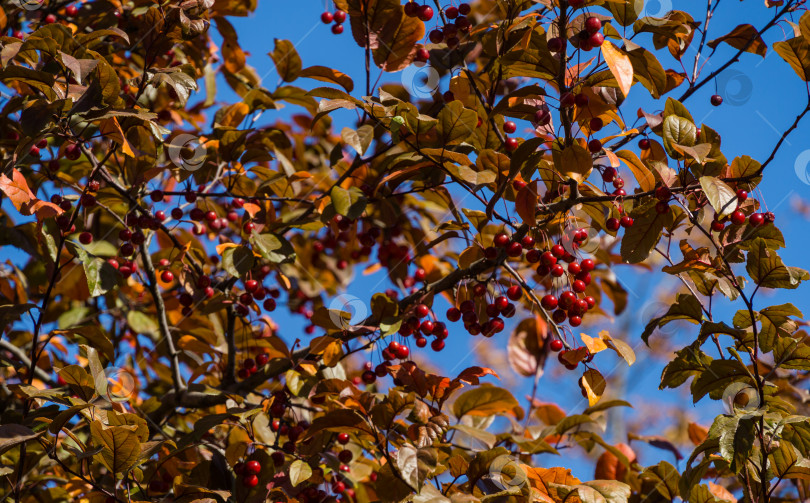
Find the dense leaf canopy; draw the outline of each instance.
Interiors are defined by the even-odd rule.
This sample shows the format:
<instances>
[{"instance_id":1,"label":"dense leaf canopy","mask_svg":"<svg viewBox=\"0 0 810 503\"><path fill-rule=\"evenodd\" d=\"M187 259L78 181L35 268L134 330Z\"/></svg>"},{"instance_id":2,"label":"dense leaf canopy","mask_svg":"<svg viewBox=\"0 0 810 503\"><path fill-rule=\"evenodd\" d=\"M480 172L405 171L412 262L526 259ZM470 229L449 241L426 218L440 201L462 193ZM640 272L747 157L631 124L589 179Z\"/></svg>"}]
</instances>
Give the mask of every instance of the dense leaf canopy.
<instances>
[{"instance_id":1,"label":"dense leaf canopy","mask_svg":"<svg viewBox=\"0 0 810 503\"><path fill-rule=\"evenodd\" d=\"M753 65L772 50L805 82L810 81L810 15L800 0L766 0L758 19L744 19L728 34L712 32L717 0L698 7L699 18L679 9L647 17L644 0L476 0L466 3L339 0L321 19L357 43L366 74L352 76L325 66L307 66L291 41L276 39L268 49L280 83L265 88L229 19L250 15L258 6L251 0L89 1L28 0L2 3L0 49L1 244L7 263L0 278L0 500L18 502L497 502L765 502L810 499L810 427L806 388L810 351L801 311L791 303L770 306L762 291L797 288L810 274L779 257L786 240L758 190L780 148L810 110L810 100L785 104L796 119L783 130L768 159L724 156L719 125L698 123L688 108L696 93L734 66ZM675 456L675 461L643 466L630 445L605 441L606 422L615 408L635 406L611 391L609 375L596 364L604 351L629 367L671 322L688 331L689 344L670 351L659 388L688 388L696 405L720 400L725 408L709 427L689 423L690 455L665 436L627 435ZM442 376L427 361L443 357L447 338L477 337L505 350L513 372L534 381L534 394L525 399L483 364ZM646 317L641 333L611 333L599 324L636 307L619 275L634 269L669 275L681 284L662 311ZM587 401L585 409L567 412L536 395L546 364L566 367ZM361 299L342 295L355 274L385 273L385 285ZM406 71L421 71L435 88L424 94L385 78ZM574 477L568 463L573 450L595 458L593 481ZM291 335L273 319L282 310L309 320L305 335ZM652 104L632 111L625 103L631 91ZM739 306L730 320L717 315L719 301ZM731 49L727 61L714 56L717 49ZM781 29L784 41L764 42Z\"/></svg>"}]
</instances>

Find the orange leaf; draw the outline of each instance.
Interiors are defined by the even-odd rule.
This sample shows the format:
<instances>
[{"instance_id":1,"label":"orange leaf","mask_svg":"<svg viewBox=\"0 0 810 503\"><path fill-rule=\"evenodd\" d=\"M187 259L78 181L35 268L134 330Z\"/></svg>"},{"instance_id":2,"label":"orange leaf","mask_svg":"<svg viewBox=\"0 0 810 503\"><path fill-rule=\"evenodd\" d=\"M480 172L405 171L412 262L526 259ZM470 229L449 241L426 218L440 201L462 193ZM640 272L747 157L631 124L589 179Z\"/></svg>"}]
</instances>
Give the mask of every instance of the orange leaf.
<instances>
[{"instance_id":1,"label":"orange leaf","mask_svg":"<svg viewBox=\"0 0 810 503\"><path fill-rule=\"evenodd\" d=\"M598 459L596 466L594 478L605 480L624 480L627 473L627 467L619 459L616 455L609 451L605 451ZM623 443L614 445L618 450L625 455L630 463L636 461L636 455L632 449L627 445Z\"/></svg>"},{"instance_id":2,"label":"orange leaf","mask_svg":"<svg viewBox=\"0 0 810 503\"><path fill-rule=\"evenodd\" d=\"M613 45L610 41L606 40L601 47L603 56L607 64L617 81L621 90L625 97L629 94L630 89L633 83L633 68L629 57L620 49Z\"/></svg>"},{"instance_id":3,"label":"orange leaf","mask_svg":"<svg viewBox=\"0 0 810 503\"><path fill-rule=\"evenodd\" d=\"M16 169L12 169L12 178L8 178L5 174L0 175L0 190L10 199L17 210L24 215L31 215L35 214L39 221L61 214L63 211L60 207L52 203L38 199L29 187L23 175Z\"/></svg>"},{"instance_id":4,"label":"orange leaf","mask_svg":"<svg viewBox=\"0 0 810 503\"><path fill-rule=\"evenodd\" d=\"M134 158L135 154L126 138L116 117L101 120L100 126L100 130L103 135L111 139L120 145L121 145L121 151L126 155Z\"/></svg>"},{"instance_id":5,"label":"orange leaf","mask_svg":"<svg viewBox=\"0 0 810 503\"><path fill-rule=\"evenodd\" d=\"M696 446L700 445L708 436L708 429L696 423L689 423L688 428L688 435L691 442Z\"/></svg>"}]
</instances>

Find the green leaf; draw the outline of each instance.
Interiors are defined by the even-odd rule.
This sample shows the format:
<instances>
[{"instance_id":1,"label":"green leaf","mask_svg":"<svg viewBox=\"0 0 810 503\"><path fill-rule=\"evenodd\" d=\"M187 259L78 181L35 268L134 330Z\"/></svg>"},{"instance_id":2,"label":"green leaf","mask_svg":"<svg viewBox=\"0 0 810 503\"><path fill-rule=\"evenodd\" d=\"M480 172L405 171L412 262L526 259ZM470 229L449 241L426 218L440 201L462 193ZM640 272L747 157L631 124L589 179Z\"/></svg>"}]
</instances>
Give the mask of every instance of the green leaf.
<instances>
[{"instance_id":1,"label":"green leaf","mask_svg":"<svg viewBox=\"0 0 810 503\"><path fill-rule=\"evenodd\" d=\"M460 395L453 405L453 411L456 417L460 418L466 415L486 417L496 415L518 415L515 411L520 410L520 406L518 402L508 390L483 383L480 387L471 389Z\"/></svg>"},{"instance_id":2,"label":"green leaf","mask_svg":"<svg viewBox=\"0 0 810 503\"><path fill-rule=\"evenodd\" d=\"M785 369L806 370L810 370L810 346L808 346L805 333L800 331L801 336L797 338L789 337L784 337L778 338L773 349L773 357L776 367L780 367Z\"/></svg>"},{"instance_id":3,"label":"green leaf","mask_svg":"<svg viewBox=\"0 0 810 503\"><path fill-rule=\"evenodd\" d=\"M691 377L698 376L707 369L712 362L712 358L700 350L696 343L691 346L686 347L676 352L676 357L668 363L662 373L661 382L658 389L671 388L677 388Z\"/></svg>"},{"instance_id":4,"label":"green leaf","mask_svg":"<svg viewBox=\"0 0 810 503\"><path fill-rule=\"evenodd\" d=\"M737 209L737 199L736 192L725 183L717 178L710 176L703 176L698 180L706 196L716 213L724 217L729 215Z\"/></svg>"},{"instance_id":5,"label":"green leaf","mask_svg":"<svg viewBox=\"0 0 810 503\"><path fill-rule=\"evenodd\" d=\"M478 116L474 111L464 108L463 104L459 101L452 101L444 106L437 116L438 121L436 126L439 140L442 145L455 145L461 143L469 138L474 134L478 121Z\"/></svg>"},{"instance_id":6,"label":"green leaf","mask_svg":"<svg viewBox=\"0 0 810 503\"><path fill-rule=\"evenodd\" d=\"M687 120L692 123L695 122L691 114L685 106L679 101L673 98L668 98L665 105L664 116L665 117L672 115L683 118Z\"/></svg>"},{"instance_id":7,"label":"green leaf","mask_svg":"<svg viewBox=\"0 0 810 503\"><path fill-rule=\"evenodd\" d=\"M298 76L302 69L302 62L294 46L289 40L275 39L275 43L274 50L269 55L273 60L275 64L275 68L280 78L286 82L293 82Z\"/></svg>"},{"instance_id":8,"label":"green leaf","mask_svg":"<svg viewBox=\"0 0 810 503\"><path fill-rule=\"evenodd\" d=\"M700 302L694 295L688 294L678 294L675 302L664 315L653 319L648 323L641 337L646 343L656 328L661 327L672 321L679 320L685 320L693 323L698 324L702 321L703 314Z\"/></svg>"},{"instance_id":9,"label":"green leaf","mask_svg":"<svg viewBox=\"0 0 810 503\"><path fill-rule=\"evenodd\" d=\"M759 339L760 349L765 352L769 352L774 348L778 337L788 337L794 333L798 328L798 324L789 318L791 316L802 317L802 313L796 307L789 303L773 306L764 309L759 312L759 320L761 324L759 332Z\"/></svg>"},{"instance_id":10,"label":"green leaf","mask_svg":"<svg viewBox=\"0 0 810 503\"><path fill-rule=\"evenodd\" d=\"M683 155L674 148L674 144L690 147L695 146L697 129L694 123L687 119L673 115L665 117L662 127L662 134L664 141L664 146L668 155L675 159L682 159Z\"/></svg>"},{"instance_id":11,"label":"green leaf","mask_svg":"<svg viewBox=\"0 0 810 503\"><path fill-rule=\"evenodd\" d=\"M140 311L132 310L127 313L127 322L129 326L134 333L155 336L159 334L159 328L157 322L150 316Z\"/></svg>"},{"instance_id":12,"label":"green leaf","mask_svg":"<svg viewBox=\"0 0 810 503\"><path fill-rule=\"evenodd\" d=\"M241 277L248 273L253 268L254 262L254 256L252 250L248 247L244 245L228 248L222 252L222 265L226 272L235 277Z\"/></svg>"},{"instance_id":13,"label":"green leaf","mask_svg":"<svg viewBox=\"0 0 810 503\"><path fill-rule=\"evenodd\" d=\"M286 263L293 262L296 257L294 249L289 241L282 236L274 234L263 234L253 233L250 237L250 242L255 250L264 258L274 263Z\"/></svg>"},{"instance_id":14,"label":"green leaf","mask_svg":"<svg viewBox=\"0 0 810 503\"><path fill-rule=\"evenodd\" d=\"M289 476L290 484L294 487L307 480L312 476L312 470L308 463L300 459L292 462L289 468Z\"/></svg>"},{"instance_id":15,"label":"green leaf","mask_svg":"<svg viewBox=\"0 0 810 503\"><path fill-rule=\"evenodd\" d=\"M117 286L119 278L117 270L103 259L90 253L81 245L75 242L68 242L71 250L82 264L87 282L90 295L94 297L103 295Z\"/></svg>"},{"instance_id":16,"label":"green leaf","mask_svg":"<svg viewBox=\"0 0 810 503\"><path fill-rule=\"evenodd\" d=\"M764 239L758 237L752 244L747 257L746 270L753 281L760 287L794 289L798 287L801 281L806 280L810 277L806 271L798 268L786 267L776 252L770 249Z\"/></svg>"},{"instance_id":17,"label":"green leaf","mask_svg":"<svg viewBox=\"0 0 810 503\"><path fill-rule=\"evenodd\" d=\"M802 37L795 37L785 41L780 41L773 44L774 49L793 69L800 78L806 82L810 81L810 42Z\"/></svg>"},{"instance_id":18,"label":"green leaf","mask_svg":"<svg viewBox=\"0 0 810 503\"><path fill-rule=\"evenodd\" d=\"M753 382L748 371L740 362L735 359L718 359L711 362L692 383L691 389L693 397L693 402L696 403L707 394L713 399L717 400L721 398L726 388L734 382L747 381Z\"/></svg>"},{"instance_id":19,"label":"green leaf","mask_svg":"<svg viewBox=\"0 0 810 503\"><path fill-rule=\"evenodd\" d=\"M339 214L352 220L359 218L365 210L368 201L365 195L360 188L352 186L349 190L338 186L334 186L330 193L335 210Z\"/></svg>"},{"instance_id":20,"label":"green leaf","mask_svg":"<svg viewBox=\"0 0 810 503\"><path fill-rule=\"evenodd\" d=\"M91 436L95 445L102 447L102 451L94 457L101 462L112 472L116 474L125 472L133 466L139 459L141 443L137 435L130 426L117 426L107 427L98 420L91 422Z\"/></svg>"}]
</instances>

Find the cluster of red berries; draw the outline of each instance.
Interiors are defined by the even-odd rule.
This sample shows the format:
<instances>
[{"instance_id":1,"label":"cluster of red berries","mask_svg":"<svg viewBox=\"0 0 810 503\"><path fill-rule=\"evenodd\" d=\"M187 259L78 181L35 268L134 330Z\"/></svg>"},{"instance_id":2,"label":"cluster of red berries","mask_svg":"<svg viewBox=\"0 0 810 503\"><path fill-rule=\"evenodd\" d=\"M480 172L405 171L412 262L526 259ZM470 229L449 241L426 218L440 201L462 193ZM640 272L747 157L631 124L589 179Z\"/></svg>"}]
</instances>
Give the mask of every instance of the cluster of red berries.
<instances>
[{"instance_id":1,"label":"cluster of red berries","mask_svg":"<svg viewBox=\"0 0 810 503\"><path fill-rule=\"evenodd\" d=\"M331 24L334 20L334 24L331 29L332 33L337 35L343 33L344 29L343 24L346 20L346 12L338 9L333 13L326 11L321 14L321 21L325 24Z\"/></svg>"},{"instance_id":2,"label":"cluster of red berries","mask_svg":"<svg viewBox=\"0 0 810 503\"><path fill-rule=\"evenodd\" d=\"M255 358L247 358L242 362L241 367L237 372L237 376L241 379L246 379L257 372L262 367L268 363L269 359L269 355L264 352L257 354Z\"/></svg>"},{"instance_id":3,"label":"cluster of red berries","mask_svg":"<svg viewBox=\"0 0 810 503\"><path fill-rule=\"evenodd\" d=\"M249 309L255 301L262 302L262 306L266 312L271 312L277 308L277 303L276 299L280 296L280 292L278 288L266 288L260 281L264 279L272 270L269 266L263 265L253 274L251 278L244 281L245 291L240 294L234 308L237 314L243 317L249 315Z\"/></svg>"},{"instance_id":4,"label":"cluster of red berries","mask_svg":"<svg viewBox=\"0 0 810 503\"><path fill-rule=\"evenodd\" d=\"M421 5L412 0L409 0L404 7L405 16L417 18L424 22L429 22L433 17L434 13L433 8L425 4Z\"/></svg>"},{"instance_id":5,"label":"cluster of red berries","mask_svg":"<svg viewBox=\"0 0 810 503\"><path fill-rule=\"evenodd\" d=\"M746 223L746 219L751 227L759 227L763 225L772 224L775 220L775 214L772 212L756 212L747 217L743 210L737 209L728 218L721 218L716 214L711 224L711 230L718 232L723 230L727 221L734 225L742 225ZM743 189L739 189L736 193L738 202L741 203L748 199L748 192Z\"/></svg>"},{"instance_id":6,"label":"cluster of red berries","mask_svg":"<svg viewBox=\"0 0 810 503\"><path fill-rule=\"evenodd\" d=\"M240 476L242 485L248 488L252 488L258 485L259 480L257 476L261 473L262 467L260 462L256 460L251 460L243 463L241 461L234 466L234 473Z\"/></svg>"},{"instance_id":7,"label":"cluster of red berries","mask_svg":"<svg viewBox=\"0 0 810 503\"><path fill-rule=\"evenodd\" d=\"M471 11L469 4L463 3L456 7L452 6L445 9L444 12L446 19L454 21L451 23L446 23L441 29L437 28L432 30L428 33L428 37L431 42L435 44L439 44L445 42L448 48L453 49L460 44L459 33L468 33L472 27L472 23L467 16ZM411 2L405 6L407 12L408 5L415 4ZM432 8L430 12L432 18Z\"/></svg>"}]
</instances>

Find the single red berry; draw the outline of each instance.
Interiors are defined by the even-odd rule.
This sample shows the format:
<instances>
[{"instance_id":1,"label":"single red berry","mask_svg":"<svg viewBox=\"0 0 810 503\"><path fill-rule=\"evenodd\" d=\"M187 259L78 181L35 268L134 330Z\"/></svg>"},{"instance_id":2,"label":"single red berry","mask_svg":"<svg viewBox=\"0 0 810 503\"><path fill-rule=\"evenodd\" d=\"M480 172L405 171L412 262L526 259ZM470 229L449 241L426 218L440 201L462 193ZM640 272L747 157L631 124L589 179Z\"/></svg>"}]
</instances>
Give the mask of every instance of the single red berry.
<instances>
[{"instance_id":1,"label":"single red berry","mask_svg":"<svg viewBox=\"0 0 810 503\"><path fill-rule=\"evenodd\" d=\"M531 236L524 236L521 241L522 246L527 249L531 249L534 247L535 241L533 237Z\"/></svg>"},{"instance_id":2,"label":"single red berry","mask_svg":"<svg viewBox=\"0 0 810 503\"><path fill-rule=\"evenodd\" d=\"M345 22L347 17L346 12L338 9L334 13L333 17L335 22L341 24Z\"/></svg>"},{"instance_id":3,"label":"single red berry","mask_svg":"<svg viewBox=\"0 0 810 503\"><path fill-rule=\"evenodd\" d=\"M541 109L536 112L534 118L536 123L540 126L544 126L548 125L551 121L551 115L549 111L544 109Z\"/></svg>"},{"instance_id":4,"label":"single red berry","mask_svg":"<svg viewBox=\"0 0 810 503\"><path fill-rule=\"evenodd\" d=\"M721 96L717 95L713 95L710 99L711 104L716 107L721 105L723 103L723 99Z\"/></svg>"},{"instance_id":5,"label":"single red berry","mask_svg":"<svg viewBox=\"0 0 810 503\"><path fill-rule=\"evenodd\" d=\"M600 140L596 139L593 139L588 142L588 148L590 152L595 154L596 153L600 152L602 149L602 144Z\"/></svg>"},{"instance_id":6,"label":"single red berry","mask_svg":"<svg viewBox=\"0 0 810 503\"><path fill-rule=\"evenodd\" d=\"M75 17L78 13L78 8L74 5L70 5L66 7L66 15L70 17Z\"/></svg>"},{"instance_id":7,"label":"single red berry","mask_svg":"<svg viewBox=\"0 0 810 503\"><path fill-rule=\"evenodd\" d=\"M430 310L428 306L424 304L418 304L415 308L415 313L417 317L422 318L427 317L430 311Z\"/></svg>"},{"instance_id":8,"label":"single red berry","mask_svg":"<svg viewBox=\"0 0 810 503\"><path fill-rule=\"evenodd\" d=\"M245 487L251 488L257 486L259 481L257 475L253 474L247 474L242 477L242 482Z\"/></svg>"},{"instance_id":9,"label":"single red berry","mask_svg":"<svg viewBox=\"0 0 810 503\"><path fill-rule=\"evenodd\" d=\"M558 37L554 37L548 40L548 48L551 52L556 53L561 52L564 47L564 43L562 38Z\"/></svg>"},{"instance_id":10,"label":"single red berry","mask_svg":"<svg viewBox=\"0 0 810 503\"><path fill-rule=\"evenodd\" d=\"M564 346L561 340L559 339L553 339L550 343L550 349L555 352L558 352L562 350Z\"/></svg>"},{"instance_id":11,"label":"single red berry","mask_svg":"<svg viewBox=\"0 0 810 503\"><path fill-rule=\"evenodd\" d=\"M572 285L572 288L575 292L580 293L584 292L586 288L586 285L584 281L580 280L575 280Z\"/></svg>"},{"instance_id":12,"label":"single red berry","mask_svg":"<svg viewBox=\"0 0 810 503\"><path fill-rule=\"evenodd\" d=\"M470 14L471 10L471 6L467 3L462 3L460 4L459 5L458 10L461 15L466 15Z\"/></svg>"},{"instance_id":13,"label":"single red berry","mask_svg":"<svg viewBox=\"0 0 810 503\"><path fill-rule=\"evenodd\" d=\"M551 310L555 309L558 305L558 299L554 295L548 294L541 299L541 304L543 308L547 310Z\"/></svg>"},{"instance_id":14,"label":"single red berry","mask_svg":"<svg viewBox=\"0 0 810 503\"><path fill-rule=\"evenodd\" d=\"M508 134L511 134L515 132L517 128L515 122L511 121L506 121L503 126L503 131Z\"/></svg>"},{"instance_id":15,"label":"single red berry","mask_svg":"<svg viewBox=\"0 0 810 503\"><path fill-rule=\"evenodd\" d=\"M634 219L628 215L623 215L621 218L620 223L622 227L627 228L632 227L633 223L634 223Z\"/></svg>"},{"instance_id":16,"label":"single red berry","mask_svg":"<svg viewBox=\"0 0 810 503\"><path fill-rule=\"evenodd\" d=\"M641 150L647 150L651 147L651 143L649 139L645 138L644 138L640 140L639 139L638 145Z\"/></svg>"},{"instance_id":17,"label":"single red berry","mask_svg":"<svg viewBox=\"0 0 810 503\"><path fill-rule=\"evenodd\" d=\"M576 327L580 325L582 321L582 317L578 315L574 315L569 317L569 323L572 327Z\"/></svg>"},{"instance_id":18,"label":"single red berry","mask_svg":"<svg viewBox=\"0 0 810 503\"><path fill-rule=\"evenodd\" d=\"M585 259L580 263L581 269L581 270L585 272L589 272L593 270L595 268L595 264L593 260L591 259Z\"/></svg>"},{"instance_id":19,"label":"single red berry","mask_svg":"<svg viewBox=\"0 0 810 503\"><path fill-rule=\"evenodd\" d=\"M445 347L445 343L443 339L436 339L431 343L431 347L434 351L439 352Z\"/></svg>"},{"instance_id":20,"label":"single red berry","mask_svg":"<svg viewBox=\"0 0 810 503\"><path fill-rule=\"evenodd\" d=\"M333 14L327 11L326 11L322 13L320 17L321 21L325 24L329 24L333 22L334 18Z\"/></svg>"},{"instance_id":21,"label":"single red berry","mask_svg":"<svg viewBox=\"0 0 810 503\"><path fill-rule=\"evenodd\" d=\"M458 308L454 307L452 307L447 311L446 315L448 320L452 322L454 322L458 321L461 317L461 312Z\"/></svg>"},{"instance_id":22,"label":"single red berry","mask_svg":"<svg viewBox=\"0 0 810 503\"><path fill-rule=\"evenodd\" d=\"M601 118L597 117L595 117L589 120L589 127L592 132L597 132L601 130L604 126L604 122Z\"/></svg>"},{"instance_id":23,"label":"single red berry","mask_svg":"<svg viewBox=\"0 0 810 503\"><path fill-rule=\"evenodd\" d=\"M161 280L166 283L169 283L173 281L174 277L173 273L170 271L166 270L161 273Z\"/></svg>"},{"instance_id":24,"label":"single red berry","mask_svg":"<svg viewBox=\"0 0 810 503\"><path fill-rule=\"evenodd\" d=\"M596 32L592 34L587 41L588 45L592 47L597 47L601 46L604 42L604 34Z\"/></svg>"},{"instance_id":25,"label":"single red berry","mask_svg":"<svg viewBox=\"0 0 810 503\"><path fill-rule=\"evenodd\" d=\"M426 5L422 5L418 11L418 16L421 21L426 22L431 20L434 14L433 10L430 6Z\"/></svg>"},{"instance_id":26,"label":"single red berry","mask_svg":"<svg viewBox=\"0 0 810 503\"><path fill-rule=\"evenodd\" d=\"M714 231L719 232L723 230L725 226L726 225L722 222L716 220L711 223L711 229Z\"/></svg>"},{"instance_id":27,"label":"single red berry","mask_svg":"<svg viewBox=\"0 0 810 503\"><path fill-rule=\"evenodd\" d=\"M53 14L48 14L44 19L44 23L47 24L51 24L56 22L57 20L56 16Z\"/></svg>"},{"instance_id":28,"label":"single red berry","mask_svg":"<svg viewBox=\"0 0 810 503\"><path fill-rule=\"evenodd\" d=\"M507 255L510 257L518 257L522 255L523 248L520 242L510 242L507 248Z\"/></svg>"},{"instance_id":29,"label":"single red berry","mask_svg":"<svg viewBox=\"0 0 810 503\"><path fill-rule=\"evenodd\" d=\"M404 9L404 13L409 17L417 17L419 12L419 6L415 1L410 1L405 4Z\"/></svg>"},{"instance_id":30,"label":"single red berry","mask_svg":"<svg viewBox=\"0 0 810 503\"><path fill-rule=\"evenodd\" d=\"M606 183L610 183L614 180L617 175L617 172L615 168L611 167L606 167L602 173L602 180Z\"/></svg>"},{"instance_id":31,"label":"single red berry","mask_svg":"<svg viewBox=\"0 0 810 503\"><path fill-rule=\"evenodd\" d=\"M746 218L745 214L741 211L737 210L732 213L731 218L731 222L736 225L741 225L745 222Z\"/></svg>"},{"instance_id":32,"label":"single red berry","mask_svg":"<svg viewBox=\"0 0 810 503\"><path fill-rule=\"evenodd\" d=\"M742 189L738 189L736 193L736 197L737 197L739 201L743 201L747 199L748 197L748 192Z\"/></svg>"},{"instance_id":33,"label":"single red berry","mask_svg":"<svg viewBox=\"0 0 810 503\"><path fill-rule=\"evenodd\" d=\"M518 140L516 138L512 137L508 137L507 139L506 137L504 144L505 148L508 152L512 152L516 150L518 148L519 144Z\"/></svg>"},{"instance_id":34,"label":"single red berry","mask_svg":"<svg viewBox=\"0 0 810 503\"><path fill-rule=\"evenodd\" d=\"M441 43L444 39L444 34L441 30L435 29L430 31L428 35L429 39L432 43L437 44Z\"/></svg>"},{"instance_id":35,"label":"single red berry","mask_svg":"<svg viewBox=\"0 0 810 503\"><path fill-rule=\"evenodd\" d=\"M541 262L545 265L550 267L557 263L557 257L555 257L553 253L549 251L545 251L541 256Z\"/></svg>"},{"instance_id":36,"label":"single red berry","mask_svg":"<svg viewBox=\"0 0 810 503\"><path fill-rule=\"evenodd\" d=\"M767 224L773 223L775 221L775 217L774 213L770 212L766 212L764 215L764 222Z\"/></svg>"},{"instance_id":37,"label":"single red berry","mask_svg":"<svg viewBox=\"0 0 810 503\"><path fill-rule=\"evenodd\" d=\"M757 227L762 225L765 221L765 215L761 213L753 213L749 218L749 224L753 227Z\"/></svg>"},{"instance_id":38,"label":"single red berry","mask_svg":"<svg viewBox=\"0 0 810 503\"><path fill-rule=\"evenodd\" d=\"M505 233L499 233L495 235L493 242L495 246L503 248L508 245L510 241L509 236Z\"/></svg>"},{"instance_id":39,"label":"single red berry","mask_svg":"<svg viewBox=\"0 0 810 503\"><path fill-rule=\"evenodd\" d=\"M344 29L343 25L341 24L334 24L331 29L332 33L336 35L339 35L343 33Z\"/></svg>"},{"instance_id":40,"label":"single red berry","mask_svg":"<svg viewBox=\"0 0 810 503\"><path fill-rule=\"evenodd\" d=\"M459 9L453 6L451 6L444 10L445 16L449 19L455 19L458 17L459 13Z\"/></svg>"},{"instance_id":41,"label":"single red berry","mask_svg":"<svg viewBox=\"0 0 810 503\"><path fill-rule=\"evenodd\" d=\"M660 186L655 189L655 197L660 201L668 201L672 194L671 190L666 186Z\"/></svg>"},{"instance_id":42,"label":"single red berry","mask_svg":"<svg viewBox=\"0 0 810 503\"><path fill-rule=\"evenodd\" d=\"M251 460L246 463L244 468L246 473L255 475L261 472L261 464L255 460Z\"/></svg>"},{"instance_id":43,"label":"single red berry","mask_svg":"<svg viewBox=\"0 0 810 503\"><path fill-rule=\"evenodd\" d=\"M594 33L600 30L602 26L601 20L596 17L592 16L585 19L585 28L589 33Z\"/></svg>"}]
</instances>

